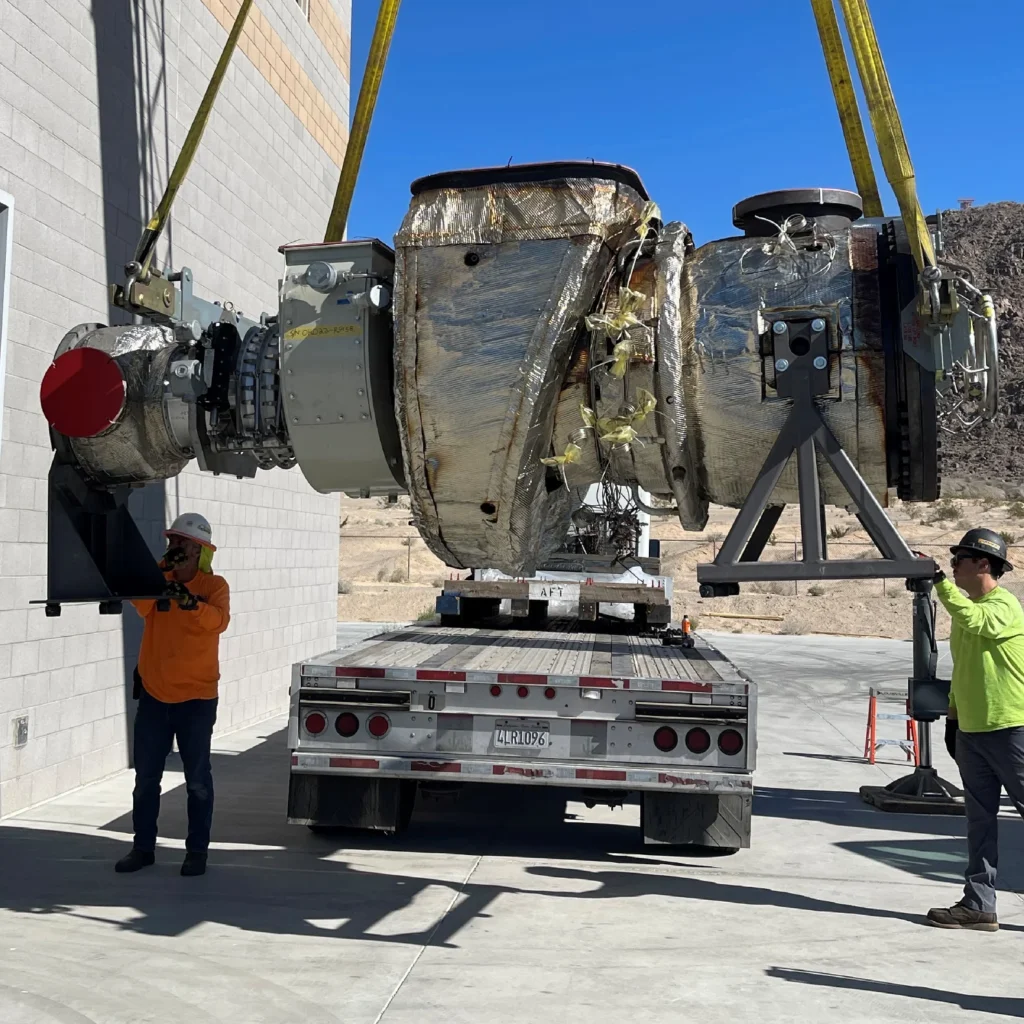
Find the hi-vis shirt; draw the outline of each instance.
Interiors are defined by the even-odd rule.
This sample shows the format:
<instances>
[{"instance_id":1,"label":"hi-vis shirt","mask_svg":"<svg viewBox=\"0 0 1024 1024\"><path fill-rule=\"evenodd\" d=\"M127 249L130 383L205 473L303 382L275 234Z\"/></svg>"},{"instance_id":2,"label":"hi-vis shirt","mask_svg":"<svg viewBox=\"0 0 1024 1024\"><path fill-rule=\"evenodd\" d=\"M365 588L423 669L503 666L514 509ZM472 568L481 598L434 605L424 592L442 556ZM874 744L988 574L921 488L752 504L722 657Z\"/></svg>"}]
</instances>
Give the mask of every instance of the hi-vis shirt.
<instances>
[{"instance_id":1,"label":"hi-vis shirt","mask_svg":"<svg viewBox=\"0 0 1024 1024\"><path fill-rule=\"evenodd\" d=\"M950 642L953 666L949 713L958 719L960 729L968 733L987 732L1024 725L1024 612L1018 599L1004 588L998 587L974 601L963 595L951 580L946 579L935 584L936 595L951 616L953 622Z\"/></svg>"},{"instance_id":2,"label":"hi-vis shirt","mask_svg":"<svg viewBox=\"0 0 1024 1024\"><path fill-rule=\"evenodd\" d=\"M190 591L201 599L197 609L186 612L173 600L169 611L159 612L153 599L131 602L145 622L138 667L146 691L161 702L174 703L195 699L212 699L218 696L220 635L226 630L230 620L228 583L218 575L199 572L187 585Z\"/></svg>"}]
</instances>

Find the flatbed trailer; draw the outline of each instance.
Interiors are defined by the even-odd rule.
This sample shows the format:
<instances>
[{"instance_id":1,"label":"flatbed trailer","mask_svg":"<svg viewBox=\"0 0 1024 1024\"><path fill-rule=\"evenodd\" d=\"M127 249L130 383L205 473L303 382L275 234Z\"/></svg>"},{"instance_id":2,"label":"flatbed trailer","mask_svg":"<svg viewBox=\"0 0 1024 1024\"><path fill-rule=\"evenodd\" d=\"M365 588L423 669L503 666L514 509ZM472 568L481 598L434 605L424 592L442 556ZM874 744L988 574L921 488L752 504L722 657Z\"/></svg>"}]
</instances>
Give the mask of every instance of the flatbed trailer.
<instances>
[{"instance_id":1,"label":"flatbed trailer","mask_svg":"<svg viewBox=\"0 0 1024 1024\"><path fill-rule=\"evenodd\" d=\"M756 744L756 687L699 635L688 649L660 634L610 620L552 619L543 630L518 629L522 621L505 617L478 629L429 624L409 626L297 664L294 668L289 728L290 764L289 821L317 828L352 827L398 832L409 822L418 785L429 782L568 787L588 802L622 804L630 794L640 799L644 841L735 849L749 845Z\"/></svg>"}]
</instances>

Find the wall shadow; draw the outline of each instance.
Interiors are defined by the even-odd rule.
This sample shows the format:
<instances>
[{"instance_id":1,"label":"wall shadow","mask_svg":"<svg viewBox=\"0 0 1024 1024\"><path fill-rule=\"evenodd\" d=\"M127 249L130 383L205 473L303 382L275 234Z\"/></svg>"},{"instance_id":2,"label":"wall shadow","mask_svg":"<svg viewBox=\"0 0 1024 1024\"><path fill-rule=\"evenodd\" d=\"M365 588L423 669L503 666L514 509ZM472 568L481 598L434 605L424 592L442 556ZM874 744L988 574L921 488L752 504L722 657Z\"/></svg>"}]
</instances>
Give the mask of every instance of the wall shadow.
<instances>
[{"instance_id":1,"label":"wall shadow","mask_svg":"<svg viewBox=\"0 0 1024 1024\"><path fill-rule=\"evenodd\" d=\"M165 0L92 0L91 10L94 27L105 255L107 283L124 282L124 266L132 257L150 206L154 205L156 162L153 126L162 105L165 145L169 145L166 76ZM134 763L133 737L136 706L132 699L133 677L142 637L142 622L132 609L125 609L122 621L123 684L125 695L128 766ZM165 485L159 481L132 494L128 508L154 554L162 552L162 533L165 522ZM107 316L110 325L131 323L131 317L110 302ZM151 45L150 31L155 30L156 46Z\"/></svg>"}]
</instances>

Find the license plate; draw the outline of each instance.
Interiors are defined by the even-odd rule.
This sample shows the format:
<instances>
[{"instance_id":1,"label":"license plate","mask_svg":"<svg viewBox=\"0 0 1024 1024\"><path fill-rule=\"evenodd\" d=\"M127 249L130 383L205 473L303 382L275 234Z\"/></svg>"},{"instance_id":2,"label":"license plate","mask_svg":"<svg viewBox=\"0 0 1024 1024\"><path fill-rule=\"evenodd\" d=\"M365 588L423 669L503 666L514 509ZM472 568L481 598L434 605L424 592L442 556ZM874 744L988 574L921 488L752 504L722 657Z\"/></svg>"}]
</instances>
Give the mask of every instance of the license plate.
<instances>
[{"instance_id":1,"label":"license plate","mask_svg":"<svg viewBox=\"0 0 1024 1024\"><path fill-rule=\"evenodd\" d=\"M549 722L515 720L500 720L495 723L493 738L494 748L526 750L542 750L551 746L550 727Z\"/></svg>"}]
</instances>

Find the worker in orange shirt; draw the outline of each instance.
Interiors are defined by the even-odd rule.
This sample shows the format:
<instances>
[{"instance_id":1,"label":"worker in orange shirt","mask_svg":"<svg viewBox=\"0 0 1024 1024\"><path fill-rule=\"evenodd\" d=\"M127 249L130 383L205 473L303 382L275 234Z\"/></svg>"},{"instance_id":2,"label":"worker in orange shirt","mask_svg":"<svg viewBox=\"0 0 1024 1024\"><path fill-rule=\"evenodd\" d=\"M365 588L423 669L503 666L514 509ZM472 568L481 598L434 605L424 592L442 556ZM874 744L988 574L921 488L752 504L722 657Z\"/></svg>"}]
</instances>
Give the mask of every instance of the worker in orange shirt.
<instances>
[{"instance_id":1,"label":"worker in orange shirt","mask_svg":"<svg viewBox=\"0 0 1024 1024\"><path fill-rule=\"evenodd\" d=\"M165 533L169 546L161 564L172 601L169 611L159 611L155 599L131 602L145 622L136 677L136 696L139 702L134 730L134 748L136 780L133 795L134 842L131 851L115 864L118 873L133 872L154 863L162 776L167 756L176 738L183 765L187 792L188 835L181 875L193 876L205 873L213 813L214 795L210 753L218 700L219 640L229 623L229 587L225 580L212 572L213 547L210 523L198 513L181 514Z\"/></svg>"}]
</instances>

